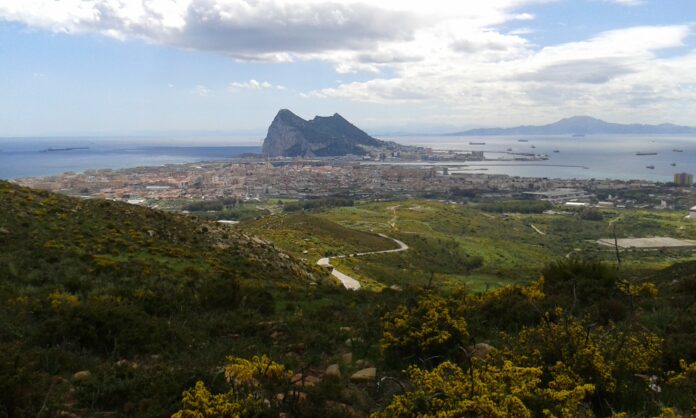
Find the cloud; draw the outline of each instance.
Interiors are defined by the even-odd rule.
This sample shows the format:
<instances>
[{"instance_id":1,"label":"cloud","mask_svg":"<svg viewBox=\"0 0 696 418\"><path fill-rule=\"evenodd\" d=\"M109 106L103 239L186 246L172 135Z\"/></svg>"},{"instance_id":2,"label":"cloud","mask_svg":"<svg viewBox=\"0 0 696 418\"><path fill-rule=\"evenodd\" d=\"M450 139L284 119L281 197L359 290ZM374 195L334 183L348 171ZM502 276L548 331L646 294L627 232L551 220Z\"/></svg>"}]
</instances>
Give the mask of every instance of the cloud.
<instances>
[{"instance_id":1,"label":"cloud","mask_svg":"<svg viewBox=\"0 0 696 418\"><path fill-rule=\"evenodd\" d=\"M275 88L279 90L283 90L286 88L283 86L275 86L268 82L267 81L259 82L256 80L252 79L246 82L233 82L228 85L228 91L232 93L241 90L255 90L270 89Z\"/></svg>"},{"instance_id":2,"label":"cloud","mask_svg":"<svg viewBox=\"0 0 696 418\"><path fill-rule=\"evenodd\" d=\"M597 59L575 60L551 64L529 73L519 75L517 79L523 81L535 81L551 83L578 83L601 84L605 83L616 77L634 72L630 62L625 62L621 60L616 60L601 58Z\"/></svg>"},{"instance_id":3,"label":"cloud","mask_svg":"<svg viewBox=\"0 0 696 418\"><path fill-rule=\"evenodd\" d=\"M33 28L64 33L91 33L118 39L138 39L157 45L222 54L238 61L280 62L315 61L332 64L338 73L362 73L358 80L297 93L308 99L336 98L354 102L418 106L417 117L468 123L499 123L501 118L514 122L547 121L550 116L577 113L602 113L634 117L673 114L685 119L696 112L696 57L684 47L692 40L693 27L687 24L622 27L570 42L542 45L535 44L535 15L527 11L529 5L548 3L555 0L489 0L485 1L411 0L328 0L0 0L0 19L22 22ZM228 91L281 91L286 87L249 79L228 84ZM642 0L594 0L600 5L610 1L625 6L638 6ZM202 84L191 92L202 97L213 93Z\"/></svg>"},{"instance_id":4,"label":"cloud","mask_svg":"<svg viewBox=\"0 0 696 418\"><path fill-rule=\"evenodd\" d=\"M623 6L630 6L628 7L638 6L643 4L646 2L643 0L602 0L610 3L614 3Z\"/></svg>"},{"instance_id":5,"label":"cloud","mask_svg":"<svg viewBox=\"0 0 696 418\"><path fill-rule=\"evenodd\" d=\"M192 94L197 96L200 97L207 97L212 96L212 91L204 85L196 85L191 91Z\"/></svg>"},{"instance_id":6,"label":"cloud","mask_svg":"<svg viewBox=\"0 0 696 418\"><path fill-rule=\"evenodd\" d=\"M345 49L354 50L369 50L380 42L410 39L422 19L410 11L388 9L360 1L278 0L129 0L61 0L25 0L18 2L11 0L0 0L0 19L24 22L30 26L58 32L71 33L93 32L117 39L144 39L150 42L189 49L218 52L243 60L272 61L287 61L298 55Z\"/></svg>"},{"instance_id":7,"label":"cloud","mask_svg":"<svg viewBox=\"0 0 696 418\"><path fill-rule=\"evenodd\" d=\"M547 122L554 118L575 114L601 114L619 121L644 121L677 120L687 121L690 113L696 110L696 52L661 57L663 51L682 47L692 31L689 25L667 26L642 26L606 31L584 41L570 42L538 48L518 36L488 30L458 35L450 44L450 48L433 49L421 62L396 65L395 75L389 78L376 78L363 82L345 83L307 93L308 98L340 98L364 103L397 104L417 103L419 109L436 109L432 112L418 112L423 121L437 117L462 123L499 124L502 118L509 125L533 122Z\"/></svg>"}]
</instances>

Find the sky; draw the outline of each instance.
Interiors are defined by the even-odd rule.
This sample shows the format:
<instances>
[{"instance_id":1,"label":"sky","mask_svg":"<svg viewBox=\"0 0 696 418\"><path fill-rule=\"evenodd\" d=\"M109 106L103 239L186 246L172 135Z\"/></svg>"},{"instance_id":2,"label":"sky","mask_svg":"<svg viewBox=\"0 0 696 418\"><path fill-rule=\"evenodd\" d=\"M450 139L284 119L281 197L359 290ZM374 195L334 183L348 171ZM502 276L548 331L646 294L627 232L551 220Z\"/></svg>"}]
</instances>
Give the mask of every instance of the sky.
<instances>
[{"instance_id":1,"label":"sky","mask_svg":"<svg viewBox=\"0 0 696 418\"><path fill-rule=\"evenodd\" d=\"M117 135L175 134L217 132L262 136L278 110L287 107L303 118L339 113L368 132L447 132L466 128L550 123L573 115L587 115L618 123L673 123L696 126L696 1L692 0L334 0L0 0L0 136Z\"/></svg>"}]
</instances>

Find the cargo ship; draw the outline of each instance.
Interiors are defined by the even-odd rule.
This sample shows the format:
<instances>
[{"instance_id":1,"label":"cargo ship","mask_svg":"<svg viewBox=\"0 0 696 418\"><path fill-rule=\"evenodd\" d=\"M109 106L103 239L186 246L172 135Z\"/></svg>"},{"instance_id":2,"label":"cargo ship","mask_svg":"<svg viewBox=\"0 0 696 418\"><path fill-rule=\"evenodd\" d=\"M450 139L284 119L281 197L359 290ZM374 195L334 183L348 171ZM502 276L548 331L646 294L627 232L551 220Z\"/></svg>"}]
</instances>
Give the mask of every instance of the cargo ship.
<instances>
[{"instance_id":1,"label":"cargo ship","mask_svg":"<svg viewBox=\"0 0 696 418\"><path fill-rule=\"evenodd\" d=\"M636 155L639 156L645 156L654 155L658 155L658 153L656 152L636 152Z\"/></svg>"},{"instance_id":2,"label":"cargo ship","mask_svg":"<svg viewBox=\"0 0 696 418\"><path fill-rule=\"evenodd\" d=\"M57 148L50 147L47 149L39 151L42 152L61 152L77 150L86 150L90 148L88 147L77 147Z\"/></svg>"}]
</instances>

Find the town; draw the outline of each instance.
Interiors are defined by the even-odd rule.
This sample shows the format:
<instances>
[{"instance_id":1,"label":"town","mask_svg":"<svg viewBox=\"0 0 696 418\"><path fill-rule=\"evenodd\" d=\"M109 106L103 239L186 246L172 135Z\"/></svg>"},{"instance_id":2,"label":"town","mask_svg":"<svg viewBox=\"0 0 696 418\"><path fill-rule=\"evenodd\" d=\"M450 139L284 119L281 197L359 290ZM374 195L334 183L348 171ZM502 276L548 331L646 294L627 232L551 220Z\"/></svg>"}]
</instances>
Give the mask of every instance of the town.
<instances>
[{"instance_id":1,"label":"town","mask_svg":"<svg viewBox=\"0 0 696 418\"><path fill-rule=\"evenodd\" d=\"M366 200L412 197L425 197L455 199L462 197L535 199L575 206L593 204L608 207L629 207L686 210L696 204L696 191L685 174L675 175L675 181L686 178L685 184L601 179L561 179L522 177L468 171L466 167L423 163L401 164L345 158L285 158L265 159L258 157L247 157L226 161L182 164L114 170L106 169L15 180L20 185L86 198L96 198L122 201L154 207L168 207L161 202L173 201L180 202L233 198L242 201L262 201L270 199L312 199L335 196Z\"/></svg>"}]
</instances>

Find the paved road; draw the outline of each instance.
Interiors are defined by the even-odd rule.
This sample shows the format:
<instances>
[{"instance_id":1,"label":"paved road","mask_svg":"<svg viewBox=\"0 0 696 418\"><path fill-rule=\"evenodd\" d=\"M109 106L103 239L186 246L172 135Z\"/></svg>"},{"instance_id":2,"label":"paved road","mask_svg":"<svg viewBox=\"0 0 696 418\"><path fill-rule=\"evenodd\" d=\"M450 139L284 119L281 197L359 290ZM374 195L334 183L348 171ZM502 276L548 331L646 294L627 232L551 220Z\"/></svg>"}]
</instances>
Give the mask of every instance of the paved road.
<instances>
[{"instance_id":1,"label":"paved road","mask_svg":"<svg viewBox=\"0 0 696 418\"><path fill-rule=\"evenodd\" d=\"M349 255L340 255L338 256L321 258L317 263L317 265L327 267L332 267L331 275L337 278L347 290L357 290L361 288L361 284L354 278L339 271L330 264L330 258L345 258ZM368 252L364 252L352 254L349 256L362 256L374 254L391 253L405 251L409 249L408 245L401 241L380 233L379 235L395 242L399 247L395 249Z\"/></svg>"}]
</instances>

